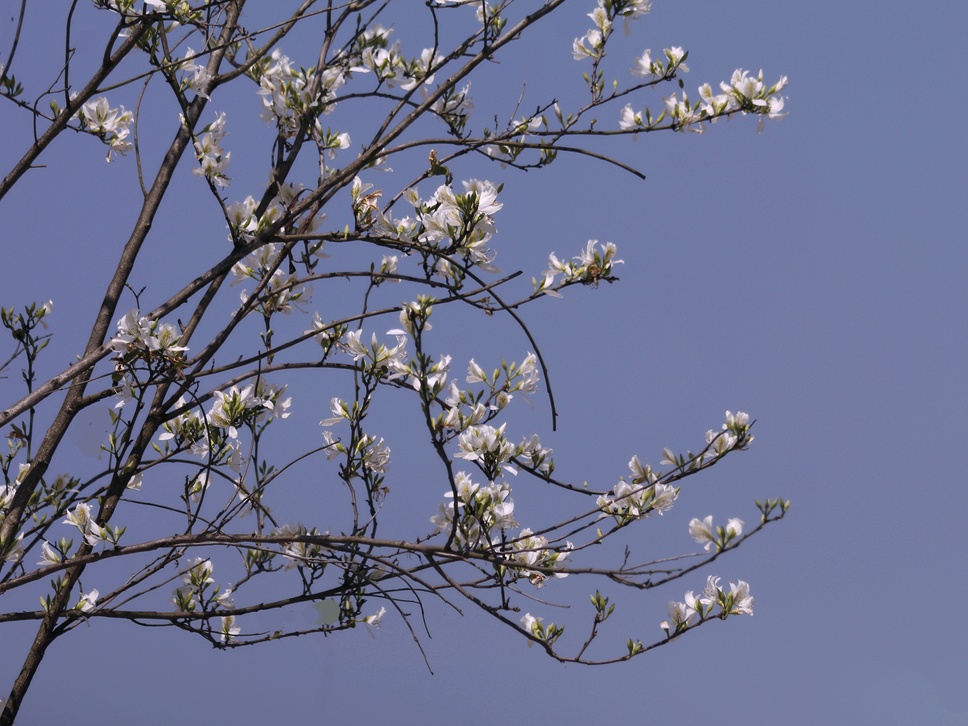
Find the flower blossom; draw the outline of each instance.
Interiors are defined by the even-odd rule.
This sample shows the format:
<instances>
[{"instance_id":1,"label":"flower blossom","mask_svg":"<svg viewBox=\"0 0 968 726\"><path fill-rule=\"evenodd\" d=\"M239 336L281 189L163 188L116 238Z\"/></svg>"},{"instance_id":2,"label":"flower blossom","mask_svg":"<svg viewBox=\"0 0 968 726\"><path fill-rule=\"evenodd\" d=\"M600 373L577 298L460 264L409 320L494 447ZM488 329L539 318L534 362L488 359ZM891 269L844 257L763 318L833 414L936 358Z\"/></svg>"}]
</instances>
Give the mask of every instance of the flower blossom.
<instances>
[{"instance_id":1,"label":"flower blossom","mask_svg":"<svg viewBox=\"0 0 968 726\"><path fill-rule=\"evenodd\" d=\"M391 348L379 342L374 331L369 346L362 343L361 338L363 333L362 329L348 332L340 346L353 358L354 362L365 361L364 365L369 370L381 376L386 376L389 381L410 373L410 370L406 363L407 355L406 349L407 339L405 335L396 334L396 345Z\"/></svg>"},{"instance_id":2,"label":"flower blossom","mask_svg":"<svg viewBox=\"0 0 968 726\"><path fill-rule=\"evenodd\" d=\"M518 525L513 519L514 503L510 496L511 489L506 483L495 481L484 486L474 483L466 472L458 472L455 476L457 491L456 502L453 492L445 492L445 501L440 504L439 514L432 517L430 521L435 525L437 532L450 532L456 526L455 544L459 548L477 549L490 546L490 531L497 529L504 529Z\"/></svg>"},{"instance_id":3,"label":"flower blossom","mask_svg":"<svg viewBox=\"0 0 968 726\"><path fill-rule=\"evenodd\" d=\"M470 427L461 434L458 440L459 451L455 456L470 461L475 461L482 467L489 478L496 478L502 468L509 473L516 473L516 469L508 463L515 452L515 448L507 439L504 434L506 423L498 428L485 424Z\"/></svg>"},{"instance_id":4,"label":"flower blossom","mask_svg":"<svg viewBox=\"0 0 968 726\"><path fill-rule=\"evenodd\" d=\"M240 627L237 623L237 618L233 615L221 616L219 635L220 640L223 644L228 642L239 635L241 631Z\"/></svg>"},{"instance_id":5,"label":"flower blossom","mask_svg":"<svg viewBox=\"0 0 968 726\"><path fill-rule=\"evenodd\" d=\"M99 592L97 589L93 589L87 593L81 593L81 599L74 608L86 613L92 611L96 606L97 601L99 597Z\"/></svg>"},{"instance_id":6,"label":"flower blossom","mask_svg":"<svg viewBox=\"0 0 968 726\"><path fill-rule=\"evenodd\" d=\"M495 272L499 270L492 264L497 254L486 246L496 231L493 217L504 205L497 199L498 188L488 180L471 179L463 182L464 193L457 193L448 185L441 185L428 200L422 201L414 190L407 198L415 208L417 219L422 228L418 236L419 241L446 252L464 258L464 262L486 272ZM440 270L445 277L457 274L450 264Z\"/></svg>"},{"instance_id":7,"label":"flower blossom","mask_svg":"<svg viewBox=\"0 0 968 726\"><path fill-rule=\"evenodd\" d=\"M195 155L200 165L192 169L192 173L197 176L203 176L218 188L228 187L230 181L225 172L230 161L231 152L225 152L221 146L221 141L227 134L225 127L226 113L219 114L216 120L204 127L194 143Z\"/></svg>"},{"instance_id":8,"label":"flower blossom","mask_svg":"<svg viewBox=\"0 0 968 726\"><path fill-rule=\"evenodd\" d=\"M194 91L197 95L210 100L210 96L203 90L213 77L208 73L206 65L196 64L192 59L196 58L197 54L192 48L188 47L185 55L185 59L178 68L179 72L183 74L181 85L183 89Z\"/></svg>"},{"instance_id":9,"label":"flower blossom","mask_svg":"<svg viewBox=\"0 0 968 726\"><path fill-rule=\"evenodd\" d=\"M549 575L556 578L567 578L568 572L557 571L564 568L568 552L574 547L570 542L566 542L565 548L558 550L549 549L547 537L542 536L534 536L530 528L523 528L518 537L514 539L509 550L504 551L505 560L515 565L515 573L528 578L531 583L537 587L541 587ZM531 568L549 568L556 571L550 573Z\"/></svg>"},{"instance_id":10,"label":"flower blossom","mask_svg":"<svg viewBox=\"0 0 968 726\"><path fill-rule=\"evenodd\" d=\"M549 256L549 268L543 275L542 281L533 281L536 294L544 294L560 297L556 289L567 284L579 283L589 285L597 285L600 280L612 281L612 267L617 264L623 264L623 260L614 259L617 249L614 243L608 242L600 246L597 240L589 240L584 250L570 261L559 260L553 252ZM564 281L556 284L556 278L560 274Z\"/></svg>"},{"instance_id":11,"label":"flower blossom","mask_svg":"<svg viewBox=\"0 0 968 726\"><path fill-rule=\"evenodd\" d=\"M267 66L259 78L260 88L259 94L262 98L263 107L261 117L265 121L276 126L286 139L296 135L303 118L308 114L314 118L321 114L330 114L336 105L336 92L346 81L346 69L339 66L329 66L322 70L317 84L317 72L315 68L295 70L288 58L277 48L272 53ZM316 118L310 131L321 136L322 130Z\"/></svg>"},{"instance_id":12,"label":"flower blossom","mask_svg":"<svg viewBox=\"0 0 968 726\"><path fill-rule=\"evenodd\" d=\"M669 601L668 606L669 619L661 622L660 627L666 632L666 636L670 638L714 615L724 619L731 615L743 614L752 616L753 612L754 599L750 593L749 584L742 580L730 584L730 589L728 593L719 584L720 577L708 576L705 588L701 594L697 596L691 591L685 593L684 602Z\"/></svg>"},{"instance_id":13,"label":"flower blossom","mask_svg":"<svg viewBox=\"0 0 968 726\"><path fill-rule=\"evenodd\" d=\"M78 111L77 116L84 129L99 136L110 148L106 159L110 163L112 152L124 156L133 146L127 139L130 134L130 127L133 120L133 114L122 106L111 108L106 98L102 96L87 101Z\"/></svg>"},{"instance_id":14,"label":"flower blossom","mask_svg":"<svg viewBox=\"0 0 968 726\"><path fill-rule=\"evenodd\" d=\"M705 549L708 553L714 546L717 552L729 547L731 542L742 535L744 522L737 518L729 518L726 527L718 526L713 527L713 518L711 514L702 520L695 518L689 522L689 532L695 541L701 544L705 542Z\"/></svg>"},{"instance_id":15,"label":"flower blossom","mask_svg":"<svg viewBox=\"0 0 968 726\"><path fill-rule=\"evenodd\" d=\"M159 322L140 315L138 310L133 308L117 321L117 333L111 341L112 348L119 353L123 354L135 352L144 358L164 358L170 361L175 361L181 358L181 354L189 348L179 345L181 335L173 325Z\"/></svg>"},{"instance_id":16,"label":"flower blossom","mask_svg":"<svg viewBox=\"0 0 968 726\"><path fill-rule=\"evenodd\" d=\"M83 537L86 543L93 547L105 540L106 530L99 526L91 515L91 506L85 502L80 502L75 507L73 511L68 511L64 520L60 523L75 526Z\"/></svg>"}]
</instances>

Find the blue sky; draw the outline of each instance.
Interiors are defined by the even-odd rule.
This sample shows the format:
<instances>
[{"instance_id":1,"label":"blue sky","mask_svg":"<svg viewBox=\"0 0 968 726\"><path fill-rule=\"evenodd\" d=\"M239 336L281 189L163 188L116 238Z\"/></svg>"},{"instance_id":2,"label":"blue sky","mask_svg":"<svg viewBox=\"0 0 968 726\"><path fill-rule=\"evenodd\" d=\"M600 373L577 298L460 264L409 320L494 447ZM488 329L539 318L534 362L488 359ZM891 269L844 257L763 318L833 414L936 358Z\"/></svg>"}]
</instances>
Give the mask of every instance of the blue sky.
<instances>
[{"instance_id":1,"label":"blue sky","mask_svg":"<svg viewBox=\"0 0 968 726\"><path fill-rule=\"evenodd\" d=\"M688 520L695 516L756 518L753 497L780 496L793 501L790 515L707 572L657 593L613 593L620 636L657 637L667 600L702 587L707 573L752 583L756 616L716 623L632 663L597 669L558 665L482 614L435 611L427 650L432 676L399 620L388 617L382 628L222 654L183 634L99 621L54 644L21 713L24 724L104 721L164 724L184 717L236 723L352 718L357 722L491 724L495 719L567 724L619 720L670 725L718 717L751 723L957 724L968 719L963 677L968 635L959 607L967 597L963 528L968 494L959 452L966 437L966 240L957 206L963 198L966 44L968 5L952 2L657 2L616 53L611 73L621 75L637 51L680 45L690 50L686 90L727 78L735 67L763 69L767 80L789 75L787 117L757 134L750 118L717 124L701 135L658 134L616 144L617 154L649 175L645 182L586 160L564 159L542 172L523 175L487 166L473 172L505 184L497 244L503 269L542 270L548 251L572 255L590 238L615 241L624 260L619 284L531 307L527 317L549 363L561 416L558 432L546 440L573 481L616 480L633 452L657 464L663 446L695 447L728 409L749 411L757 420L753 449L686 483L674 511L629 532L633 548L689 551ZM110 202L135 180L131 157L104 166L102 149L89 139L69 138L51 148L39 169L0 204L1 305L55 298L55 352L64 362L83 345L76 331L91 321L107 278L98 262L111 255L135 212ZM555 82L562 99L581 90L570 41L584 32L592 2L570 2L546 32L498 68L480 96L506 108L526 81L530 98L543 98L540 84ZM184 188L154 232L141 279L160 289L224 241L217 226L184 222L198 188L186 170L177 180ZM390 479L394 495L423 504L438 499L446 485L421 478L419 461ZM233 149L233 196L263 180L265 150ZM21 115L5 104L0 121L16 140L0 149L4 174L25 145ZM473 332L479 341L510 341L503 355L520 357L528 342L497 321ZM21 63L44 47L44 19L29 15ZM558 591L582 607L590 585L569 579L540 593L554 600ZM547 427L547 404L536 398L534 410L520 408L515 426ZM32 629L8 629L2 639L4 653L19 653ZM326 393L298 415L308 431L325 413ZM3 0L0 50L8 40L15 3ZM78 30L97 38L99 14L84 13ZM11 680L20 656L0 663L0 684ZM92 222L91 207L113 215Z\"/></svg>"}]
</instances>

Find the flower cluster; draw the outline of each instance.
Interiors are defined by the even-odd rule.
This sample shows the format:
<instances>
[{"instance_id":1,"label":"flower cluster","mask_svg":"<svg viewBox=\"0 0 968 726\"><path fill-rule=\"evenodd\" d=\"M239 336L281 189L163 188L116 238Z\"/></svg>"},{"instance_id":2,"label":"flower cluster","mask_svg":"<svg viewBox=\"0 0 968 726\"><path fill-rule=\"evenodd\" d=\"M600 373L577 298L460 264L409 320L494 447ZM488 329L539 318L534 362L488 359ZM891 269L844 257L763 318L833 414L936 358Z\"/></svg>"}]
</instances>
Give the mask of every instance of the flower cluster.
<instances>
[{"instance_id":1,"label":"flower cluster","mask_svg":"<svg viewBox=\"0 0 968 726\"><path fill-rule=\"evenodd\" d=\"M122 106L111 108L106 97L101 96L90 100L83 104L76 114L81 123L82 128L100 137L102 141L110 147L106 158L109 163L113 153L124 155L134 147L127 139L130 134L130 127L133 120L133 114Z\"/></svg>"},{"instance_id":2,"label":"flower cluster","mask_svg":"<svg viewBox=\"0 0 968 726\"><path fill-rule=\"evenodd\" d=\"M117 333L111 341L111 346L118 354L115 361L119 398L116 408L121 408L134 397L139 384L135 365L139 362L146 363L149 371L166 376L179 370L184 364L184 352L189 348L179 345L181 335L173 325L141 316L137 309L132 309L117 321Z\"/></svg>"},{"instance_id":3,"label":"flower cluster","mask_svg":"<svg viewBox=\"0 0 968 726\"><path fill-rule=\"evenodd\" d=\"M299 282L298 274L294 271L286 273L280 268L281 262L282 246L277 243L267 243L233 266L232 271L234 278L232 286L247 280L253 280L263 285L253 308L266 317L276 313L289 314L311 299L313 288L312 284ZM270 224L276 214L282 214L279 205L272 205L263 218L262 224ZM260 223L253 220L254 214L250 214L248 219L240 224L236 229L250 228L257 232ZM244 290L239 294L243 306L249 302L248 290Z\"/></svg>"},{"instance_id":4,"label":"flower cluster","mask_svg":"<svg viewBox=\"0 0 968 726\"><path fill-rule=\"evenodd\" d=\"M515 458L520 461L523 466L536 472L550 475L554 470L554 460L550 457L554 450L542 446L537 433L525 439L516 447Z\"/></svg>"},{"instance_id":5,"label":"flower cluster","mask_svg":"<svg viewBox=\"0 0 968 726\"><path fill-rule=\"evenodd\" d=\"M573 41L573 57L577 62L587 58L600 59L604 53L605 41L611 29L611 21L604 7L604 2L600 2L593 12L587 15L592 19L594 27L588 30L584 36Z\"/></svg>"},{"instance_id":6,"label":"flower cluster","mask_svg":"<svg viewBox=\"0 0 968 726\"><path fill-rule=\"evenodd\" d=\"M410 369L407 363L407 337L403 334L395 334L396 346L388 347L379 341L374 331L369 346L362 343L363 329L358 329L347 333L338 345L353 358L354 362L360 362L366 372L379 378L386 377L389 381L410 374Z\"/></svg>"},{"instance_id":7,"label":"flower cluster","mask_svg":"<svg viewBox=\"0 0 968 726\"><path fill-rule=\"evenodd\" d=\"M660 626L666 633L667 637L673 637L714 615L723 619L729 616L742 614L753 615L754 598L750 594L749 584L742 580L730 584L729 593L719 586L719 577L709 576L704 591L697 597L691 590L685 594L684 602L670 601L668 605L669 619L661 622Z\"/></svg>"},{"instance_id":8,"label":"flower cluster","mask_svg":"<svg viewBox=\"0 0 968 726\"><path fill-rule=\"evenodd\" d=\"M521 391L531 394L537 392L540 377L537 365L537 355L529 352L520 365L514 363L502 365L502 370L494 370L490 376L472 359L468 367L467 383L476 383L481 382L488 385L494 390L498 385L498 378L503 374L504 381L502 387L505 392Z\"/></svg>"},{"instance_id":9,"label":"flower cluster","mask_svg":"<svg viewBox=\"0 0 968 726\"><path fill-rule=\"evenodd\" d=\"M719 432L711 430L706 432L706 437L707 446L701 454L694 454L690 452L683 454L677 454L669 448L663 449L663 457L660 463L673 467L684 472L694 471L709 465L731 451L748 449L754 438L749 432L751 422L747 413L741 411L734 415L731 411L726 411L726 420Z\"/></svg>"},{"instance_id":10,"label":"flower cluster","mask_svg":"<svg viewBox=\"0 0 968 726\"><path fill-rule=\"evenodd\" d=\"M549 269L544 272L541 280L533 280L534 294L545 294L561 298L558 289L567 285L577 283L588 285L597 285L600 280L613 281L612 269L615 264L623 264L623 260L614 259L617 247L610 241L600 246L597 240L589 240L584 250L570 261L559 260L553 252L549 256ZM556 280L559 275L563 278L560 282Z\"/></svg>"},{"instance_id":11,"label":"flower cluster","mask_svg":"<svg viewBox=\"0 0 968 726\"><path fill-rule=\"evenodd\" d=\"M472 426L463 431L458 440L459 451L456 456L463 459L476 462L489 479L499 478L502 469L509 473L516 474L516 469L508 463L515 454L515 447L504 435L506 423L497 428L485 424L478 426Z\"/></svg>"},{"instance_id":12,"label":"flower cluster","mask_svg":"<svg viewBox=\"0 0 968 726\"><path fill-rule=\"evenodd\" d=\"M444 402L447 409L437 417L436 427L462 431L468 427L479 424L489 417L491 413L503 407L500 402L489 406L469 395L467 391L460 390L456 381L452 381L448 389Z\"/></svg>"},{"instance_id":13,"label":"flower cluster","mask_svg":"<svg viewBox=\"0 0 968 726\"><path fill-rule=\"evenodd\" d=\"M465 263L489 272L498 271L492 264L496 253L485 246L495 232L493 216L504 206L497 198L500 188L487 181L474 179L463 182L464 193L456 194L450 185L441 185L429 199L421 200L415 190L411 189L407 195L408 200L415 208L420 227L417 239L424 244L447 253L462 256Z\"/></svg>"},{"instance_id":14,"label":"flower cluster","mask_svg":"<svg viewBox=\"0 0 968 726\"><path fill-rule=\"evenodd\" d=\"M231 597L233 590L229 587L219 593L219 587L213 578L214 566L210 559L200 558L190 559L188 567L180 576L182 584L174 590L171 599L172 603L182 612L208 611L220 608L228 608L232 606Z\"/></svg>"},{"instance_id":15,"label":"flower cluster","mask_svg":"<svg viewBox=\"0 0 968 726\"><path fill-rule=\"evenodd\" d=\"M504 481L493 481L484 486L474 483L466 473L462 471L455 475L457 490L456 503L453 492L446 492L438 514L429 520L436 526L438 532L449 532L455 529L455 545L460 549L478 549L492 546L491 533L495 530L504 529L518 525L513 518L514 504L510 496L510 488Z\"/></svg>"},{"instance_id":16,"label":"flower cluster","mask_svg":"<svg viewBox=\"0 0 968 726\"><path fill-rule=\"evenodd\" d=\"M289 229L298 229L307 234L315 233L326 218L326 214L314 214L309 218L282 222L287 212L305 189L301 184L286 183L279 186L277 194L270 202L263 213L257 216L259 204L250 196L239 202L235 202L226 206L226 218L230 232L228 239L235 243L252 241L271 227L276 226L280 232L285 232ZM276 246L261 252L257 251L253 259L242 263L242 267L257 268L259 262L268 261L280 248ZM315 242L309 250L314 257L325 257L322 242Z\"/></svg>"},{"instance_id":17,"label":"flower cluster","mask_svg":"<svg viewBox=\"0 0 968 726\"><path fill-rule=\"evenodd\" d=\"M764 83L762 69L756 77L751 77L748 71L737 69L732 75L730 82L720 84L722 93L714 94L709 83L699 86L699 99L692 102L684 91L681 97L674 93L664 99L665 110L657 117L653 117L648 108L638 113L629 104L620 111L619 128L626 131L655 128L665 119L669 119L676 130L702 133L704 122L714 123L718 118L736 113L760 115L758 130L762 130L765 119L778 119L783 117L784 97L775 95L787 85L787 76L782 76L776 84L768 86ZM651 60L648 50L631 71L637 75L651 74L667 77L668 67L663 69L661 63ZM673 51L681 51L681 49L666 50L667 57ZM680 60L678 67L681 71L685 69ZM670 66L674 62L670 56Z\"/></svg>"},{"instance_id":18,"label":"flower cluster","mask_svg":"<svg viewBox=\"0 0 968 726\"><path fill-rule=\"evenodd\" d=\"M729 83L720 82L721 94L713 94L709 84L705 84L699 88L699 95L703 102L702 111L706 116L715 116L738 110L744 113L754 113L770 119L778 119L784 116L782 112L785 102L784 96L773 95L784 89L788 82L787 76L781 76L777 83L769 86L763 82L763 72L761 68L757 76L751 76L749 71L738 69L732 74Z\"/></svg>"},{"instance_id":19,"label":"flower cluster","mask_svg":"<svg viewBox=\"0 0 968 726\"><path fill-rule=\"evenodd\" d=\"M574 39L572 48L573 58L578 61L588 58L597 60L603 57L605 44L612 31L614 20L621 17L626 23L631 20L636 20L651 11L651 0L598 0L597 7L587 16L592 19L593 26L583 37Z\"/></svg>"},{"instance_id":20,"label":"flower cluster","mask_svg":"<svg viewBox=\"0 0 968 726\"><path fill-rule=\"evenodd\" d=\"M158 438L163 441L172 440L178 447L190 445L206 436L206 422L202 415L195 409L187 409L175 417L167 421L163 425L164 432ZM180 397L175 404L175 410L184 408L186 404L184 397Z\"/></svg>"},{"instance_id":21,"label":"flower cluster","mask_svg":"<svg viewBox=\"0 0 968 726\"><path fill-rule=\"evenodd\" d=\"M735 449L746 450L754 439L749 433L750 422L749 415L744 412L738 412L734 415L731 411L726 411L726 421L722 426L722 430L718 432L709 429L706 434L706 440L710 447L705 457L712 459L720 457Z\"/></svg>"},{"instance_id":22,"label":"flower cluster","mask_svg":"<svg viewBox=\"0 0 968 726\"><path fill-rule=\"evenodd\" d=\"M117 334L111 341L112 348L124 357L132 354L145 360L164 359L173 363L181 360L187 347L179 345L180 334L174 326L168 323L164 323L141 316L138 310L133 308L117 321Z\"/></svg>"},{"instance_id":23,"label":"flower cluster","mask_svg":"<svg viewBox=\"0 0 968 726\"><path fill-rule=\"evenodd\" d=\"M276 48L267 63L257 65L254 69L259 82L263 106L261 118L268 123L275 124L281 134L287 139L295 136L304 119L313 119L310 131L318 135L323 133L318 121L318 115L331 113L335 107L336 91L345 84L347 72L343 66L330 66L319 72L314 68L294 68L289 59Z\"/></svg>"},{"instance_id":24,"label":"flower cluster","mask_svg":"<svg viewBox=\"0 0 968 726\"><path fill-rule=\"evenodd\" d=\"M195 155L200 165L191 171L197 176L203 176L216 186L220 188L228 187L230 181L225 172L230 161L231 152L225 152L220 145L222 139L226 136L225 125L226 113L220 113L214 122L204 127L194 143Z\"/></svg>"},{"instance_id":25,"label":"flower cluster","mask_svg":"<svg viewBox=\"0 0 968 726\"><path fill-rule=\"evenodd\" d=\"M631 477L628 482L624 477L614 486L611 493L598 497L597 505L602 511L600 517L612 517L620 527L632 521L647 517L654 512L661 515L673 505L679 493L679 488L660 482L650 466L641 464L636 455L629 462Z\"/></svg>"},{"instance_id":26,"label":"flower cluster","mask_svg":"<svg viewBox=\"0 0 968 726\"><path fill-rule=\"evenodd\" d=\"M473 179L463 182L464 193L456 193L450 185L440 185L430 198L423 200L416 189L408 189L405 195L408 201L415 209L414 217L393 218L379 209L378 202L382 195L381 191L372 191L373 185L356 178L351 187L351 202L357 228L370 231L377 235L403 241L417 241L439 252L435 267L437 274L446 279L460 281L464 272L448 257L452 255L459 257L464 266L474 266L489 273L499 271L492 264L496 253L485 246L496 231L493 216L504 206L497 198L501 188L488 181Z\"/></svg>"},{"instance_id":27,"label":"flower cluster","mask_svg":"<svg viewBox=\"0 0 968 726\"><path fill-rule=\"evenodd\" d=\"M401 54L399 41L391 45L389 40L392 30L376 24L367 29L357 37L356 48L362 68L356 67L352 70L373 72L378 81L392 88L399 86L402 90L409 91L422 84L433 84L434 76L430 71L442 61L432 48L423 49L419 58L407 59Z\"/></svg>"},{"instance_id":28,"label":"flower cluster","mask_svg":"<svg viewBox=\"0 0 968 726\"><path fill-rule=\"evenodd\" d=\"M535 536L530 528L523 528L518 536L504 552L505 560L512 566L513 575L526 577L535 587L540 587L549 576L557 578L567 577L568 572L562 572L568 553L574 546L568 541L562 549L549 549L547 537ZM554 570L548 574L547 569Z\"/></svg>"},{"instance_id":29,"label":"flower cluster","mask_svg":"<svg viewBox=\"0 0 968 726\"><path fill-rule=\"evenodd\" d=\"M431 106L431 110L447 123L452 132L459 135L466 125L469 111L475 107L470 96L470 81L460 89L453 87L446 90ZM429 92L424 85L422 89L425 95L429 96Z\"/></svg>"},{"instance_id":30,"label":"flower cluster","mask_svg":"<svg viewBox=\"0 0 968 726\"><path fill-rule=\"evenodd\" d=\"M290 416L291 397L284 397L287 386L279 386L260 378L257 382L243 387L233 386L226 391L215 391L213 404L204 416L195 408L186 408L185 398L179 398L175 405L176 410L186 409L164 423L159 441L171 441L177 448L189 448L192 454L209 463L228 465L234 471L241 471L242 457L238 437L240 428L266 423L273 419L286 419ZM189 494L195 499L208 488L209 473L202 471L189 482Z\"/></svg>"},{"instance_id":31,"label":"flower cluster","mask_svg":"<svg viewBox=\"0 0 968 726\"><path fill-rule=\"evenodd\" d=\"M269 414L275 418L284 419L290 415L291 398L282 398L286 390L286 386L281 387L267 382L260 378L257 384L250 384L242 388L233 385L228 391L214 391L215 400L207 415L207 423L226 432L229 438L234 439L238 436L237 428L263 420Z\"/></svg>"},{"instance_id":32,"label":"flower cluster","mask_svg":"<svg viewBox=\"0 0 968 726\"><path fill-rule=\"evenodd\" d=\"M380 481L379 477L387 473L389 469L391 450L382 437L378 439L372 435L364 433L356 437L353 444L349 447L337 440L331 431L323 431L323 437L326 447L326 456L330 461L340 454L351 453L351 464L344 468L344 474L349 475L359 473L359 466L368 474L372 474L377 476L376 482ZM321 425L330 425L352 415L345 403L337 398L333 398L332 411L338 415L333 418L322 421Z\"/></svg>"}]
</instances>

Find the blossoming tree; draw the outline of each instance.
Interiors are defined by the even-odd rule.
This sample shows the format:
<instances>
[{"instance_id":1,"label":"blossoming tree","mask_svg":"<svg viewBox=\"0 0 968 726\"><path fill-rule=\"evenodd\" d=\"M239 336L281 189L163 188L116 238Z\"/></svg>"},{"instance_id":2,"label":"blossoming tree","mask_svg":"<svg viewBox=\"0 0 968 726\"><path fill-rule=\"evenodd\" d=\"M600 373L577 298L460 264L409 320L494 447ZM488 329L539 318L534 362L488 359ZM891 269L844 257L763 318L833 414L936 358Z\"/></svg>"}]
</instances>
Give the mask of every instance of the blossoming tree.
<instances>
[{"instance_id":1,"label":"blossoming tree","mask_svg":"<svg viewBox=\"0 0 968 726\"><path fill-rule=\"evenodd\" d=\"M667 450L654 468L637 457L605 474L615 486L577 485L556 469L552 450L535 434L512 434L517 399L542 395L553 420L557 414L539 336L525 323L524 308L616 280L616 245L592 240L578 244L576 256L555 256L526 283L496 267L495 232L505 200L496 177L549 166L564 153L642 173L579 143L594 136L616 145L635 135L701 131L722 118L752 114L761 122L782 116L784 77L772 84L742 69L718 85L702 84L693 100L683 91L687 52L677 47L624 59L608 54L614 31L650 12L649 0L597 0L586 35L569 42L585 101L567 109L551 98L523 99L508 119L472 105L471 82L486 64L530 37L565 1L308 0L280 18L281 5L233 0L96 0L73 7L63 21L69 50L73 13L95 13L104 31L90 74L73 51L53 70L51 86L29 90L18 77L16 43L0 49L3 113L30 115L36 133L0 184L1 201L68 131L74 144L104 143L108 162L128 166L142 193L136 221L117 253L116 268L74 364L47 378L37 376L58 314L52 301L2 308L2 323L9 336L4 372L21 369L19 388L6 376L0 514L0 623L32 621L37 633L3 705L2 723L12 723L49 645L81 623L115 618L178 628L226 650L314 632L331 634L394 615L394 624L413 630L427 600L466 601L563 662L608 663L634 658L710 621L753 612L749 584L708 576L700 593L673 600L652 641L629 638L618 652L591 647L616 605L593 589L582 638L571 643L526 592L562 578L599 576L618 589L650 590L687 577L784 515L787 501L758 501L759 523L694 518L688 531L707 553L672 562L604 561L591 550L674 506L682 480L751 445L750 416L730 411L694 452ZM182 279L165 293L137 265L167 196L181 184L193 184L225 231L204 244L218 257L181 260ZM506 316L520 332L522 355L510 362L464 333L452 354L435 354L442 310L462 309L466 327L478 316ZM224 108L235 105L260 114L267 137L263 187L235 189L232 156L249 143ZM392 469L394 434L373 411L388 405L422 435L437 480L419 483ZM395 507L390 482L440 490L440 509L386 530ZM65 435L92 411L107 424L98 459L79 463L62 452ZM320 429L310 450L293 452L271 437L299 406L320 408ZM281 519L283 491L308 471L326 486L328 509L301 508L302 519ZM264 630L247 624L250 615L310 605L320 614L313 627ZM527 478L541 486L562 516L552 522L516 508L512 490ZM392 35L393 15L405 5L420 12L430 43L412 47ZM168 149L149 151L139 133L150 126L174 135ZM164 97L168 115L142 118L147 98ZM484 161L491 179L461 178L461 169ZM41 606L25 610L16 594L27 593ZM316 47L294 39L310 28ZM115 98L135 98L130 110Z\"/></svg>"}]
</instances>

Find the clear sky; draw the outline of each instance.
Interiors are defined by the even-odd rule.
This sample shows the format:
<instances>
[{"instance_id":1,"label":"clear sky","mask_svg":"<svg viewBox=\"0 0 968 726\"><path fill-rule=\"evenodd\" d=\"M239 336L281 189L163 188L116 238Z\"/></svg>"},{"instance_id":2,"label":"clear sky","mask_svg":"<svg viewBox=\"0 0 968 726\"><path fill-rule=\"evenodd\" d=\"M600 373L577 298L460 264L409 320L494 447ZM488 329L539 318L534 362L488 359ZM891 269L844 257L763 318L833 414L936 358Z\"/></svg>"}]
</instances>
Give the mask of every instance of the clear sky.
<instances>
[{"instance_id":1,"label":"clear sky","mask_svg":"<svg viewBox=\"0 0 968 726\"><path fill-rule=\"evenodd\" d=\"M629 60L642 49L681 45L690 51L686 90L728 78L734 67L763 69L768 81L787 74L788 116L757 134L752 119L714 125L703 134L656 134L616 146L622 159L646 172L646 182L590 162L565 159L542 172L522 175L490 166L474 172L505 184L497 244L503 269L540 270L549 251L572 255L591 237L619 245L621 283L533 307L527 317L548 360L561 416L558 432L544 442L556 450L558 467L575 481L616 480L633 452L657 464L663 447L695 448L727 409L748 411L757 421L753 449L686 483L674 511L631 531L633 547L691 550L687 521L710 514L755 521L754 497L790 498L791 514L699 577L656 593L613 593L622 637L656 638L667 600L703 586L706 573L751 582L756 615L714 624L629 664L594 669L557 664L490 619L468 609L463 618L437 608L425 646L433 676L399 620L388 616L381 628L221 654L183 633L99 621L55 642L24 705L21 723L319 722L350 718L356 723L690 723L713 718L750 724L968 724L964 658L968 647L965 519L968 489L960 452L968 433L966 245L964 184L968 5L961 2L814 2L657 0L623 46ZM134 212L110 203L124 186L136 184L132 158L96 164L105 151L90 139L69 138L51 148L39 169L0 205L0 305L53 298L59 359L65 361L84 344L71 327L90 324L107 278L99 262L112 256ZM593 2L574 0L541 36L496 71L512 89L480 88L482 97L518 96L523 82L534 99L546 97L536 84L555 82L561 98L580 90L570 41L585 31ZM191 267L193 250L224 243L224 233L198 229L171 205L145 253L170 275ZM266 151L233 150L233 196L262 181ZM0 128L13 129L0 148L3 173L21 155L26 137L21 114L0 104ZM0 683L8 684L19 667L28 631L0 630ZM447 485L406 475L404 466L390 479L394 496L435 500ZM24 57L49 47L44 16L28 11ZM569 579L540 593L554 600L556 588L584 608L589 586ZM5 54L18 1L0 0L0 50ZM78 18L80 37L99 38L103 16L85 10ZM315 437L329 393L298 418ZM521 425L547 426L547 403L538 398ZM520 356L528 341L514 338L505 356ZM91 207L116 215L92 223ZM628 66L617 56L611 73L622 74ZM5 402L15 381L0 381ZM514 336L511 328L480 333ZM186 170L177 183L193 186Z\"/></svg>"}]
</instances>

